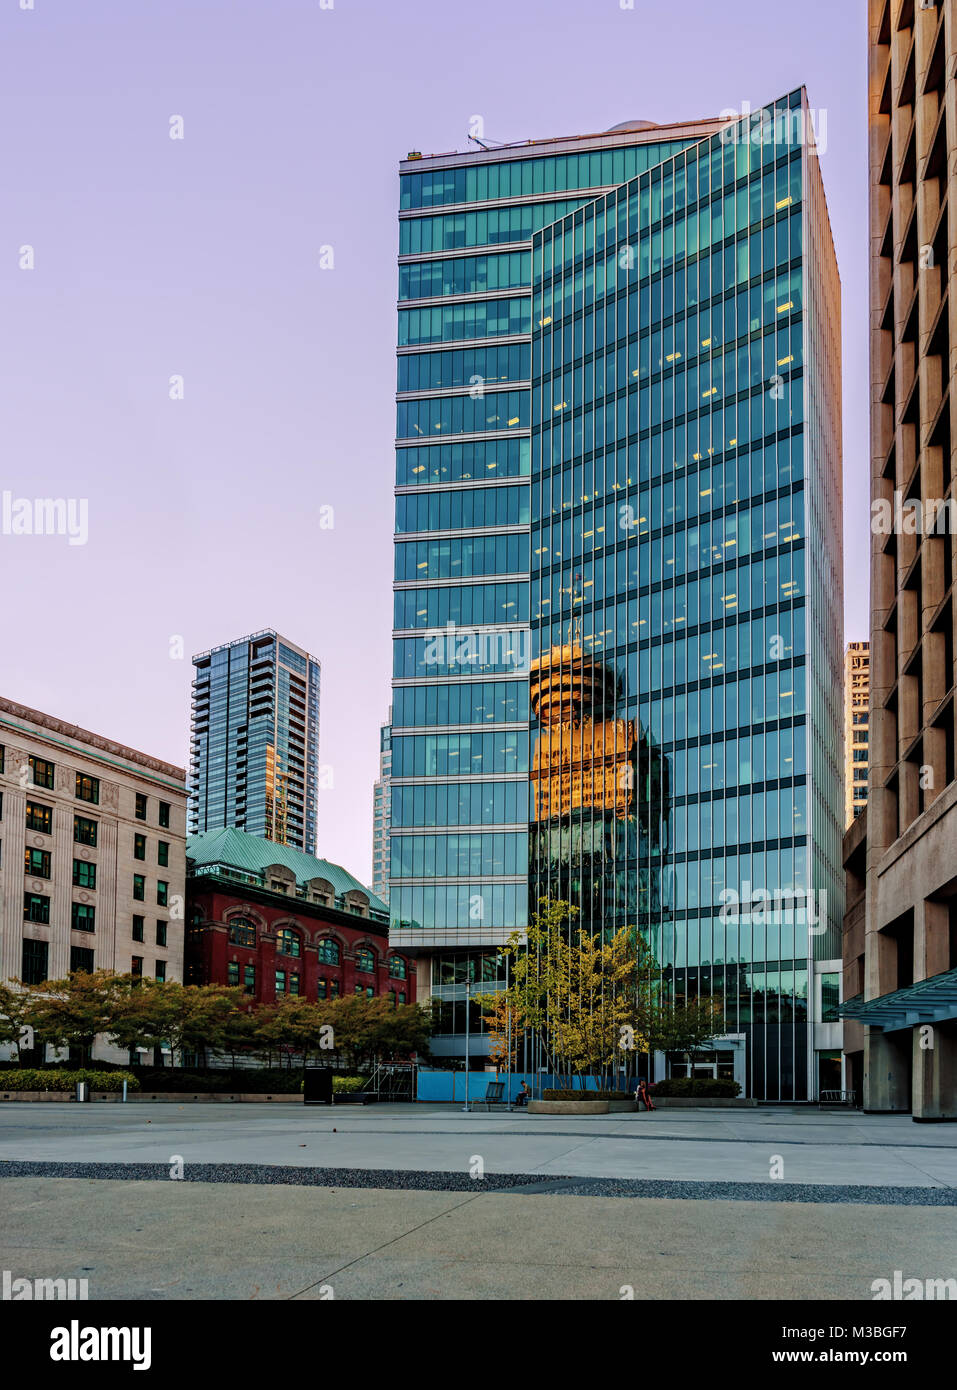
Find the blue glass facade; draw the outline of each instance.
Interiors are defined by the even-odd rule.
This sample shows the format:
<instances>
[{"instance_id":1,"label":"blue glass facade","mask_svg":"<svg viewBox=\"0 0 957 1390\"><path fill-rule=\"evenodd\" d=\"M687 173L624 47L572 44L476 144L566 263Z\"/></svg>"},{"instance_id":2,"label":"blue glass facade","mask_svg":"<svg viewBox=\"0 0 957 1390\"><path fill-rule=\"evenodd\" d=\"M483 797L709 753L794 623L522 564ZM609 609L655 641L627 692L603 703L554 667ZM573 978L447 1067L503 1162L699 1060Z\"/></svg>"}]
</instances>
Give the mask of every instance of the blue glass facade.
<instances>
[{"instance_id":1,"label":"blue glass facade","mask_svg":"<svg viewBox=\"0 0 957 1390\"><path fill-rule=\"evenodd\" d=\"M399 942L422 948L495 945L524 922L527 905L545 894L578 902L586 925L609 932L636 923L652 945L665 989L676 995L717 994L746 1061L746 1093L778 1100L806 1096L813 1043L808 1007L815 966L839 956L840 676L841 643L839 293L816 157L794 136L805 99L797 92L769 112L759 141L748 126L694 128L693 137L551 159L516 159L508 172L458 168L405 176L401 246L429 254L428 286L462 283L438 268L437 249L480 246L512 218L531 241L531 295L508 321L532 330L484 362L524 376L487 390L476 348L449 351L445 325L472 339L468 324L503 324L501 301L483 317L442 311L432 326L437 363L400 368L400 383L449 381L448 395L400 402L398 430L392 928ZM583 189L594 176L598 198L411 217L412 210L485 197ZM530 486L467 486L516 476L498 465L506 441ZM464 462L461 443L423 443L467 431L486 435ZM767 891L773 910L747 910ZM517 500L489 503L496 488ZM503 888L490 912L490 885Z\"/></svg>"},{"instance_id":2,"label":"blue glass facade","mask_svg":"<svg viewBox=\"0 0 957 1390\"><path fill-rule=\"evenodd\" d=\"M189 828L191 835L228 826L315 854L317 830L319 692L320 664L308 654L270 629L194 656L189 793Z\"/></svg>"}]
</instances>

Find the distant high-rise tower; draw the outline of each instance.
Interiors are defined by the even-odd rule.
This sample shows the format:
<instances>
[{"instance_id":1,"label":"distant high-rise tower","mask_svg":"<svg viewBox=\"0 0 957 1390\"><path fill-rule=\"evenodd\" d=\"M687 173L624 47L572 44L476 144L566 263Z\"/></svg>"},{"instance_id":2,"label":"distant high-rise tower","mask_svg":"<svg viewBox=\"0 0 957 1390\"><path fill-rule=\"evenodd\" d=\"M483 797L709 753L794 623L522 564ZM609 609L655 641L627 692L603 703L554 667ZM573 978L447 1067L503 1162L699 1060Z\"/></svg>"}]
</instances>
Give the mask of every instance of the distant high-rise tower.
<instances>
[{"instance_id":1,"label":"distant high-rise tower","mask_svg":"<svg viewBox=\"0 0 957 1390\"><path fill-rule=\"evenodd\" d=\"M845 822L848 826L866 808L869 758L869 720L868 709L870 680L869 671L869 642L855 642L848 645L845 657Z\"/></svg>"},{"instance_id":2,"label":"distant high-rise tower","mask_svg":"<svg viewBox=\"0 0 957 1390\"><path fill-rule=\"evenodd\" d=\"M316 850L320 663L313 657L272 630L264 630L194 656L189 794L189 834L230 827L314 854Z\"/></svg>"},{"instance_id":3,"label":"distant high-rise tower","mask_svg":"<svg viewBox=\"0 0 957 1390\"><path fill-rule=\"evenodd\" d=\"M379 777L374 786L373 855L372 888L374 893L388 904L390 863L391 773L391 741L392 709L390 705L387 722L380 727L380 762Z\"/></svg>"}]
</instances>

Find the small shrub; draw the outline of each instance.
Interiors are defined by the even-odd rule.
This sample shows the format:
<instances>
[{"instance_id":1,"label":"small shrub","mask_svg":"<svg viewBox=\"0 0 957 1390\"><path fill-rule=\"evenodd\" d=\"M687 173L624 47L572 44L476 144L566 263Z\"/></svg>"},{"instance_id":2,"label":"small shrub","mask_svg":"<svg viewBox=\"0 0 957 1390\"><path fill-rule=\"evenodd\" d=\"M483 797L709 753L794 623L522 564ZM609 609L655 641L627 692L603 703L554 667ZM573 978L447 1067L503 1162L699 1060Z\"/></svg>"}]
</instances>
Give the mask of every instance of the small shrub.
<instances>
[{"instance_id":1,"label":"small shrub","mask_svg":"<svg viewBox=\"0 0 957 1390\"><path fill-rule=\"evenodd\" d=\"M30 1068L17 1068L5 1073L0 1084L0 1091L15 1092L72 1092L78 1082L87 1082L90 1092L121 1092L124 1079L130 1091L140 1090L139 1080L131 1072L119 1071L105 1071L86 1069L69 1071L65 1070L45 1070Z\"/></svg>"},{"instance_id":2,"label":"small shrub","mask_svg":"<svg viewBox=\"0 0 957 1390\"><path fill-rule=\"evenodd\" d=\"M353 1094L361 1091L366 1083L367 1078L358 1076L344 1076L334 1075L333 1080L333 1094Z\"/></svg>"}]
</instances>

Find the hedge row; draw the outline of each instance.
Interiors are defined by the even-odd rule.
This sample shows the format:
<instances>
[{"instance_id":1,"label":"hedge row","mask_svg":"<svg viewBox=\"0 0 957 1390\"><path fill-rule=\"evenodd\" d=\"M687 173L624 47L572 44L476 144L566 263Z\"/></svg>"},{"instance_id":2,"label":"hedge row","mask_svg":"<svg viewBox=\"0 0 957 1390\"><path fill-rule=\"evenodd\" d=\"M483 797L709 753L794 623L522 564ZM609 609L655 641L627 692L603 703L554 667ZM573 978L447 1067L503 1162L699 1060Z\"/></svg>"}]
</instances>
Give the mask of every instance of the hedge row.
<instances>
[{"instance_id":1,"label":"hedge row","mask_svg":"<svg viewBox=\"0 0 957 1390\"><path fill-rule=\"evenodd\" d=\"M737 1081L725 1079L705 1078L672 1078L658 1081L651 1090L654 1097L693 1097L734 1098L740 1094L741 1087Z\"/></svg>"},{"instance_id":2,"label":"hedge row","mask_svg":"<svg viewBox=\"0 0 957 1390\"><path fill-rule=\"evenodd\" d=\"M140 1082L134 1074L128 1071L106 1071L86 1069L76 1070L45 1070L29 1068L16 1068L4 1072L0 1080L0 1091L13 1092L47 1091L54 1092L72 1092L78 1082L87 1082L90 1092L120 1092L125 1079L130 1091L140 1090Z\"/></svg>"}]
</instances>

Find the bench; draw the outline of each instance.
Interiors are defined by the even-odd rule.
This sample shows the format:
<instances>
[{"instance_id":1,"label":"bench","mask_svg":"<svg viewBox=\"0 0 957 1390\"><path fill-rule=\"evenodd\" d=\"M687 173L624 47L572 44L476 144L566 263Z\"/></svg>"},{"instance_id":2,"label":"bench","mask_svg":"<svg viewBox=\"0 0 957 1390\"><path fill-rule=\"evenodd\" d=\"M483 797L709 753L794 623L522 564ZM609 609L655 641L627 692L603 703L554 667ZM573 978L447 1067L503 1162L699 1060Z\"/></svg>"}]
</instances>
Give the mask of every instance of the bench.
<instances>
[{"instance_id":1,"label":"bench","mask_svg":"<svg viewBox=\"0 0 957 1390\"><path fill-rule=\"evenodd\" d=\"M830 1104L835 1105L854 1106L856 1099L856 1092L852 1090L846 1091L834 1089L820 1091L819 1101L820 1105Z\"/></svg>"},{"instance_id":2,"label":"bench","mask_svg":"<svg viewBox=\"0 0 957 1390\"><path fill-rule=\"evenodd\" d=\"M484 1103L488 1112L492 1104L507 1105L511 1103L504 1097L505 1083L499 1082L488 1082L485 1096L475 1102L476 1105Z\"/></svg>"}]
</instances>

